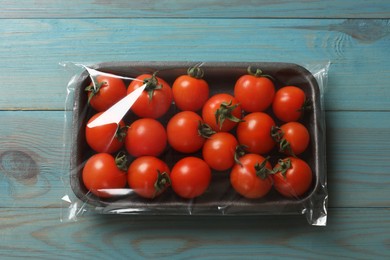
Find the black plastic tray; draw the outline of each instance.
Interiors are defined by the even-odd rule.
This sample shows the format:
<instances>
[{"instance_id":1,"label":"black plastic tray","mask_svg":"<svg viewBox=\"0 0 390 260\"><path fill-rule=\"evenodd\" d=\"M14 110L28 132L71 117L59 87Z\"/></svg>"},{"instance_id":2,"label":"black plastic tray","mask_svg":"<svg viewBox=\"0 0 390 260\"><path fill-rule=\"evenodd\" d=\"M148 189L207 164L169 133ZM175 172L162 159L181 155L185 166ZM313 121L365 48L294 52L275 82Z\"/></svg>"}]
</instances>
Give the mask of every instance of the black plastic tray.
<instances>
[{"instance_id":1,"label":"black plastic tray","mask_svg":"<svg viewBox=\"0 0 390 260\"><path fill-rule=\"evenodd\" d=\"M200 197L190 200L179 198L170 188L160 196L152 200L141 198L134 194L116 199L101 199L88 192L82 183L81 174L84 163L93 153L85 142L84 129L88 120L94 113L93 109L87 106L87 98L84 88L90 83L89 74L85 70L76 80L74 99L73 133L70 182L73 191L80 200L97 207L101 207L105 212L116 212L132 214L204 214L209 215L232 214L236 215L253 214L282 214L301 213L310 206L321 191L321 186L326 183L325 142L324 122L318 85L316 80L310 72L299 65L288 63L254 62L250 63L224 62L205 62L202 67L205 73L204 78L210 85L210 96L216 93L223 92L233 94L234 84L239 77L245 74L248 66L261 68L265 74L271 75L275 80L276 89L286 85L295 85L302 88L312 103L312 109L301 122L307 127L310 133L311 140L308 150L299 156L308 162L313 172L313 180L311 189L302 197L298 199L287 199L278 194L274 189L264 198L252 200L246 199L237 194L230 185L229 172L213 172L212 181L208 190ZM197 63L191 62L110 62L93 65L91 68L101 71L134 78L142 73L152 73L158 70L158 76L172 84L176 77L186 73L187 68ZM181 156L168 147L161 157L171 166ZM160 121L165 125L171 116L177 112L173 104L171 110ZM283 157L276 149L270 153L274 165L277 159ZM267 112L273 117L277 125L282 125L272 114L271 108ZM129 115L127 119L131 121L133 117Z\"/></svg>"}]
</instances>

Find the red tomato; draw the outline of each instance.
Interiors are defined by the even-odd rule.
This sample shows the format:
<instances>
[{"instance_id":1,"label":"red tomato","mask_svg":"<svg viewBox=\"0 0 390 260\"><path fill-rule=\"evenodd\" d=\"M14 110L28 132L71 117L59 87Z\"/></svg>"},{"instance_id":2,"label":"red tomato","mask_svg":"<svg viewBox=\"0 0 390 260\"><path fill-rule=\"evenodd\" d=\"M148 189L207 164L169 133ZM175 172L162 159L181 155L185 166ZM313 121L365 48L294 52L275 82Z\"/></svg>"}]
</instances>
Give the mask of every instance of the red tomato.
<instances>
[{"instance_id":1,"label":"red tomato","mask_svg":"<svg viewBox=\"0 0 390 260\"><path fill-rule=\"evenodd\" d=\"M144 156L136 159L131 163L128 169L128 183L130 188L141 197L152 199L161 194L170 184L170 179L169 177L170 171L166 163L159 159L155 157L151 156Z\"/></svg>"},{"instance_id":2,"label":"red tomato","mask_svg":"<svg viewBox=\"0 0 390 260\"><path fill-rule=\"evenodd\" d=\"M209 185L211 181L211 171L207 163L200 159L196 157L187 157L177 162L172 169L171 176L171 182L172 188L176 194L184 198L189 199L197 197L201 195L205 192Z\"/></svg>"},{"instance_id":3,"label":"red tomato","mask_svg":"<svg viewBox=\"0 0 390 260\"><path fill-rule=\"evenodd\" d=\"M222 93L213 96L208 100L206 102L202 110L202 115L204 122L210 126L214 131L221 132L225 132L229 131L235 127L237 123L241 121L241 109L239 104L237 100L232 96L228 94Z\"/></svg>"},{"instance_id":4,"label":"red tomato","mask_svg":"<svg viewBox=\"0 0 390 260\"><path fill-rule=\"evenodd\" d=\"M146 83L147 85L145 89L141 95L133 105L131 109L137 116L147 118L158 118L164 115L169 109L171 105L172 101L172 92L171 88L167 82L160 78L150 74L142 74L132 81L128 87L127 92L128 94L132 92Z\"/></svg>"},{"instance_id":5,"label":"red tomato","mask_svg":"<svg viewBox=\"0 0 390 260\"><path fill-rule=\"evenodd\" d=\"M167 142L167 135L164 126L158 121L154 119L148 118L143 118L137 120L132 123L128 129L125 140L125 145L127 150L129 154L136 157L148 155L153 156L159 156L164 150L166 146Z\"/></svg>"},{"instance_id":6,"label":"red tomato","mask_svg":"<svg viewBox=\"0 0 390 260\"><path fill-rule=\"evenodd\" d=\"M272 166L265 158L260 155L256 154L247 154L239 159L240 164L235 164L231 172L230 177L230 181L233 187L238 193L247 198L252 199L260 198L265 196L270 190L272 186L272 178L268 175L272 170Z\"/></svg>"},{"instance_id":7,"label":"red tomato","mask_svg":"<svg viewBox=\"0 0 390 260\"><path fill-rule=\"evenodd\" d=\"M248 68L249 75L244 75L239 78L236 83L234 89L234 95L240 104L242 109L248 112L260 112L266 110L271 104L273 100L275 93L275 88L273 82L268 78L262 75L260 70L258 70L254 73Z\"/></svg>"},{"instance_id":8,"label":"red tomato","mask_svg":"<svg viewBox=\"0 0 390 260\"><path fill-rule=\"evenodd\" d=\"M287 86L280 89L276 92L275 97L273 103L273 111L276 117L282 121L287 122L296 121L300 119L307 104L306 100L306 96L303 90L297 87L293 86Z\"/></svg>"},{"instance_id":9,"label":"red tomato","mask_svg":"<svg viewBox=\"0 0 390 260\"><path fill-rule=\"evenodd\" d=\"M200 129L202 125L202 119L199 115L194 112L190 111L182 111L177 114L170 119L167 125L167 131L168 141L171 146L176 150L180 152L187 153L192 153L197 151L202 148L205 141L205 138L201 136Z\"/></svg>"},{"instance_id":10,"label":"red tomato","mask_svg":"<svg viewBox=\"0 0 390 260\"><path fill-rule=\"evenodd\" d=\"M298 158L294 157L288 157L279 161L279 163L275 166L274 171L277 172L273 175L274 185L275 189L281 194L286 197L297 197L301 196L308 191L311 185L312 181L312 171L309 165L304 161Z\"/></svg>"},{"instance_id":11,"label":"red tomato","mask_svg":"<svg viewBox=\"0 0 390 260\"><path fill-rule=\"evenodd\" d=\"M123 189L126 185L127 182L126 171L117 167L121 163L119 158L115 158L111 155L107 153L98 153L89 158L84 167L82 172L82 176L83 182L86 188L95 195L103 198L107 198L114 197L118 195L123 195L115 189Z\"/></svg>"},{"instance_id":12,"label":"red tomato","mask_svg":"<svg viewBox=\"0 0 390 260\"><path fill-rule=\"evenodd\" d=\"M226 170L232 167L235 162L234 158L235 152L236 146L237 148L238 143L236 139L232 134L225 132L220 132L213 135L207 139L203 147L202 155L203 153L203 158L210 167L215 170L221 171Z\"/></svg>"},{"instance_id":13,"label":"red tomato","mask_svg":"<svg viewBox=\"0 0 390 260\"><path fill-rule=\"evenodd\" d=\"M188 69L188 75L183 75L178 77L174 82L172 86L173 97L176 105L178 108L184 111L197 111L201 109L208 98L209 94L209 87L207 82L203 78L203 70L198 67L194 67Z\"/></svg>"},{"instance_id":14,"label":"red tomato","mask_svg":"<svg viewBox=\"0 0 390 260\"><path fill-rule=\"evenodd\" d=\"M97 126L91 128L87 126L86 129L86 141L88 144L94 151L99 152L113 153L118 151L123 145L125 132L122 131L125 126L124 121L120 121L119 126L114 123ZM101 115L104 112L99 112L91 117L87 124L87 125Z\"/></svg>"},{"instance_id":15,"label":"red tomato","mask_svg":"<svg viewBox=\"0 0 390 260\"><path fill-rule=\"evenodd\" d=\"M263 112L255 112L245 116L242 122L239 123L237 129L237 137L240 144L247 146L247 151L251 153L265 154L271 151L274 147L275 143L271 135L271 130L275 123L273 119L267 114Z\"/></svg>"},{"instance_id":16,"label":"red tomato","mask_svg":"<svg viewBox=\"0 0 390 260\"><path fill-rule=\"evenodd\" d=\"M275 127L272 131L274 136L274 140L280 143L280 151L285 153L289 155L298 155L304 152L307 148L309 144L310 138L309 132L305 126L300 123L296 122L288 122L279 128Z\"/></svg>"},{"instance_id":17,"label":"red tomato","mask_svg":"<svg viewBox=\"0 0 390 260\"><path fill-rule=\"evenodd\" d=\"M104 75L96 76L95 82L96 86L92 84L85 89L88 93L88 97L89 103L95 110L100 111L105 111L120 100L126 96L126 87L124 83L121 79Z\"/></svg>"}]
</instances>

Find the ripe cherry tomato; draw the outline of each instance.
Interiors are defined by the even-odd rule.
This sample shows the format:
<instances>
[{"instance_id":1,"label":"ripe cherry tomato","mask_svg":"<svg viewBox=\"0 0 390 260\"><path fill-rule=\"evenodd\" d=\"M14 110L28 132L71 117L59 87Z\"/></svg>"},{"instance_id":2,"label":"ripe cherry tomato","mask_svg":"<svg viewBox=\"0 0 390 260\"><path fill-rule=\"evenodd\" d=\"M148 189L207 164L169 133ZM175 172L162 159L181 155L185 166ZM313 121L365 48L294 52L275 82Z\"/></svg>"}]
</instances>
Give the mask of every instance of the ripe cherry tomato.
<instances>
[{"instance_id":1,"label":"ripe cherry tomato","mask_svg":"<svg viewBox=\"0 0 390 260\"><path fill-rule=\"evenodd\" d=\"M240 144L247 146L247 151L251 153L265 154L271 151L274 147L275 143L271 135L271 130L275 123L273 119L267 114L263 112L255 112L245 116L242 122L239 123L237 129L237 137Z\"/></svg>"},{"instance_id":2,"label":"ripe cherry tomato","mask_svg":"<svg viewBox=\"0 0 390 260\"><path fill-rule=\"evenodd\" d=\"M203 147L202 155L203 153L203 158L210 167L215 170L221 171L226 170L232 167L235 162L234 157L236 148L238 144L237 140L232 134L225 132L218 132L207 139Z\"/></svg>"},{"instance_id":3,"label":"ripe cherry tomato","mask_svg":"<svg viewBox=\"0 0 390 260\"><path fill-rule=\"evenodd\" d=\"M169 109L171 105L173 97L171 88L167 82L160 78L150 74L142 74L132 81L128 87L127 92L128 94L132 92L146 83L147 85L145 89L141 95L133 105L131 109L137 116L145 118L158 118L164 115Z\"/></svg>"},{"instance_id":4,"label":"ripe cherry tomato","mask_svg":"<svg viewBox=\"0 0 390 260\"><path fill-rule=\"evenodd\" d=\"M272 166L265 158L260 155L256 154L247 154L242 157L239 160L240 163L235 164L231 172L230 177L230 181L233 187L238 193L247 198L252 199L260 198L266 195L270 190L272 186L272 179L269 174L272 170Z\"/></svg>"},{"instance_id":5,"label":"ripe cherry tomato","mask_svg":"<svg viewBox=\"0 0 390 260\"><path fill-rule=\"evenodd\" d=\"M273 100L275 93L275 88L273 82L268 78L262 74L261 70L256 70L256 72L252 72L250 66L248 69L248 75L244 75L239 78L236 83L234 89L234 95L240 104L242 109L248 112L260 112L266 110L271 104Z\"/></svg>"},{"instance_id":6,"label":"ripe cherry tomato","mask_svg":"<svg viewBox=\"0 0 390 260\"><path fill-rule=\"evenodd\" d=\"M170 171L166 163L159 159L155 157L151 156L143 156L136 159L131 163L128 169L128 183L130 188L141 197L152 199L161 194L170 184Z\"/></svg>"},{"instance_id":7,"label":"ripe cherry tomato","mask_svg":"<svg viewBox=\"0 0 390 260\"><path fill-rule=\"evenodd\" d=\"M173 97L176 105L178 108L184 111L197 111L201 109L208 98L209 94L209 87L207 82L203 78L203 70L198 67L188 68L188 75L183 75L178 77L174 82L172 86Z\"/></svg>"},{"instance_id":8,"label":"ripe cherry tomato","mask_svg":"<svg viewBox=\"0 0 390 260\"><path fill-rule=\"evenodd\" d=\"M211 171L209 167L206 162L199 158L195 157L186 157L177 162L173 167L171 173L171 182L172 188L176 194L184 198L189 199L197 197L201 195L205 192L209 185L211 180Z\"/></svg>"},{"instance_id":9,"label":"ripe cherry tomato","mask_svg":"<svg viewBox=\"0 0 390 260\"><path fill-rule=\"evenodd\" d=\"M126 186L127 180L126 172L124 166L125 162L122 161L123 157L114 158L113 156L107 153L98 153L89 158L84 167L82 172L82 176L83 182L86 188L95 195L103 198L107 198L114 197L121 194L114 189L122 189ZM122 169L118 168L121 167Z\"/></svg>"},{"instance_id":10,"label":"ripe cherry tomato","mask_svg":"<svg viewBox=\"0 0 390 260\"><path fill-rule=\"evenodd\" d=\"M276 142L279 142L279 150L289 155L298 155L304 152L307 148L309 144L310 138L309 132L305 126L300 123L296 122L289 122L278 128L276 127L272 129L272 133Z\"/></svg>"},{"instance_id":11,"label":"ripe cherry tomato","mask_svg":"<svg viewBox=\"0 0 390 260\"><path fill-rule=\"evenodd\" d=\"M89 103L96 111L105 111L120 100L126 96L126 87L124 83L121 79L104 75L96 76L95 82L95 86L92 84L85 89L88 93L88 97Z\"/></svg>"},{"instance_id":12,"label":"ripe cherry tomato","mask_svg":"<svg viewBox=\"0 0 390 260\"><path fill-rule=\"evenodd\" d=\"M232 96L228 94L223 93L212 96L209 100L207 100L202 110L202 115L204 122L210 126L214 131L221 132L225 132L229 131L235 127L237 123L241 121L241 108L237 100Z\"/></svg>"},{"instance_id":13,"label":"ripe cherry tomato","mask_svg":"<svg viewBox=\"0 0 390 260\"><path fill-rule=\"evenodd\" d=\"M120 121L119 125L113 123L92 127L88 127L88 124L93 121L104 112L99 112L91 117L87 124L86 129L86 141L88 144L94 151L102 153L102 152L111 153L117 152L123 145L125 132L124 129L125 125L123 121Z\"/></svg>"},{"instance_id":14,"label":"ripe cherry tomato","mask_svg":"<svg viewBox=\"0 0 390 260\"><path fill-rule=\"evenodd\" d=\"M295 86L287 86L280 89L276 92L272 107L274 113L277 118L284 122L296 121L300 119L303 113L307 106L306 96L303 90Z\"/></svg>"},{"instance_id":15,"label":"ripe cherry tomato","mask_svg":"<svg viewBox=\"0 0 390 260\"><path fill-rule=\"evenodd\" d=\"M182 111L177 114L170 119L167 125L167 131L168 141L171 146L176 150L180 152L187 153L192 153L197 151L202 148L205 141L205 139L202 135L202 119L199 115L194 112L190 111Z\"/></svg>"},{"instance_id":16,"label":"ripe cherry tomato","mask_svg":"<svg viewBox=\"0 0 390 260\"><path fill-rule=\"evenodd\" d=\"M167 142L167 135L164 126L158 121L154 119L148 118L143 118L135 121L131 124L127 131L125 142L126 149L130 155L137 157L147 155L154 156L159 156L164 150L166 146Z\"/></svg>"},{"instance_id":17,"label":"ripe cherry tomato","mask_svg":"<svg viewBox=\"0 0 390 260\"><path fill-rule=\"evenodd\" d=\"M288 157L279 161L279 163L275 166L274 171L277 172L273 175L274 185L275 189L281 194L286 197L297 197L301 196L308 191L311 185L312 181L312 171L309 165L304 161L298 158L294 157Z\"/></svg>"}]
</instances>

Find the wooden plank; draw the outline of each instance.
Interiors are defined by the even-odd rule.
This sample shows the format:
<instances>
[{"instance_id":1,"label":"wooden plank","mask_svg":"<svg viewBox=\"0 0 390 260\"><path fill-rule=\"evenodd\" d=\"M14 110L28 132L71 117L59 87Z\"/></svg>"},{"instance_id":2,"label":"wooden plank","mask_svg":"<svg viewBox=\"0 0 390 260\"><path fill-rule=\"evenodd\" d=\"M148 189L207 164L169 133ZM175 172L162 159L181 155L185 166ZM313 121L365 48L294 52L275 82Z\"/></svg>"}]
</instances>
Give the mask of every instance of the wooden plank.
<instances>
[{"instance_id":1,"label":"wooden plank","mask_svg":"<svg viewBox=\"0 0 390 260\"><path fill-rule=\"evenodd\" d=\"M5 110L25 109L58 110L63 109L66 95L66 85L72 74L57 65L63 61L72 61L86 63L133 60L182 61L258 61L294 62L301 64L313 64L317 62L331 61L331 68L329 72L329 84L325 101L327 110L390 110L390 88L386 87L390 79L390 68L388 46L390 46L390 20L335 20L305 19L195 19L72 19L2 19L0 23L0 56L2 60L2 69L0 73L0 92L0 109Z\"/></svg>"},{"instance_id":2,"label":"wooden plank","mask_svg":"<svg viewBox=\"0 0 390 260\"><path fill-rule=\"evenodd\" d=\"M143 0L137 1L115 0L117 1L97 0L82 1L78 0L64 1L54 1L44 0L36 1L22 0L20 1L1 1L0 18L59 18L63 17L68 18L124 18L135 17L139 18L150 17L170 17L213 18L217 17L234 18L261 18L265 17L278 18L352 18L356 17L365 18L390 18L390 5L388 1L378 0L373 0L369 2L362 0L356 1L352 0L336 1L338 0L322 1L311 0L307 1L302 0L298 1L286 0L273 1L231 0L226 1L216 0L200 0L195 2L188 0L181 1L173 0L151 1Z\"/></svg>"},{"instance_id":3,"label":"wooden plank","mask_svg":"<svg viewBox=\"0 0 390 260\"><path fill-rule=\"evenodd\" d=\"M72 196L72 191L67 188L68 174L62 163L68 166L69 158L69 146L63 146L63 111L1 111L0 116L0 122L7 127L0 129L0 185L1 207L56 207L61 207L61 197L67 194ZM390 163L388 159L390 155L390 112L328 112L326 116L327 122L327 154L330 207L390 207L390 196L389 181Z\"/></svg>"},{"instance_id":4,"label":"wooden plank","mask_svg":"<svg viewBox=\"0 0 390 260\"><path fill-rule=\"evenodd\" d=\"M329 214L329 223L326 228L310 227L301 216L288 216L216 217L182 216L184 217L152 216L147 217L110 215L104 216L88 215L81 218L76 222L60 223L58 209L31 208L33 209L3 209L0 213L2 239L0 241L0 255L1 259L15 257L30 257L40 259L79 259L90 258L141 259L145 258L174 259L204 258L221 259L250 259L263 257L279 259L283 258L316 259L388 259L390 255L389 247L390 233L389 209L330 209Z\"/></svg>"}]
</instances>

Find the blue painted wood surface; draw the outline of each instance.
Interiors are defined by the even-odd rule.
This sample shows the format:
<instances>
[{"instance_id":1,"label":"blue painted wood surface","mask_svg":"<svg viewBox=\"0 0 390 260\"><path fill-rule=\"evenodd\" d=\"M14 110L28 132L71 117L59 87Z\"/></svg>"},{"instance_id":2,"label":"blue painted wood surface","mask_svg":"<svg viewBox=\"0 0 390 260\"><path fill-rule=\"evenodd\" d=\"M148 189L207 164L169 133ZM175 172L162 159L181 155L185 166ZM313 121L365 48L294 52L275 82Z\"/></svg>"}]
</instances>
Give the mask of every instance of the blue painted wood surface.
<instances>
[{"instance_id":1,"label":"blue painted wood surface","mask_svg":"<svg viewBox=\"0 0 390 260\"><path fill-rule=\"evenodd\" d=\"M390 259L390 253L390 164L388 159L390 155L390 1L200 1L194 6L194 1L12 1L0 0L0 55L2 63L0 73L0 250L0 259L33 257L37 259L128 258L173 258L230 259L262 257L270 258L325 259ZM302 216L225 217L135 217L87 215L74 222L59 222L64 205L61 198L70 191L64 185L69 174L62 166L70 158L68 147L63 145L64 115L70 116L71 111L65 112L66 85L72 73L60 66L58 62L71 61L90 63L115 60L204 61L285 61L306 64L330 61L329 81L325 94L329 199L329 226L322 228L310 227Z\"/></svg>"}]
</instances>

